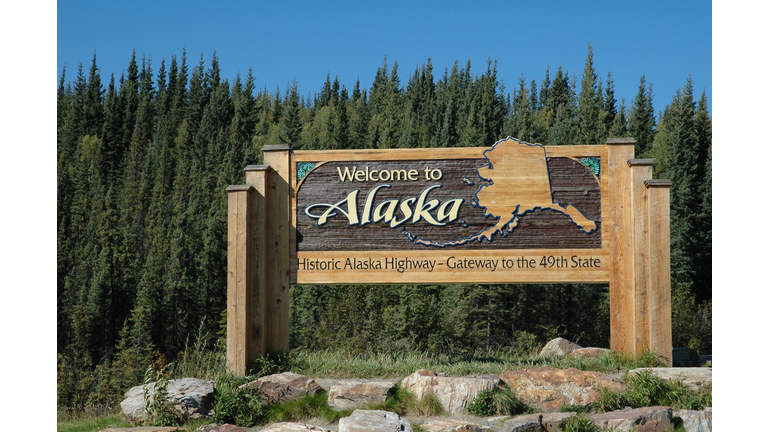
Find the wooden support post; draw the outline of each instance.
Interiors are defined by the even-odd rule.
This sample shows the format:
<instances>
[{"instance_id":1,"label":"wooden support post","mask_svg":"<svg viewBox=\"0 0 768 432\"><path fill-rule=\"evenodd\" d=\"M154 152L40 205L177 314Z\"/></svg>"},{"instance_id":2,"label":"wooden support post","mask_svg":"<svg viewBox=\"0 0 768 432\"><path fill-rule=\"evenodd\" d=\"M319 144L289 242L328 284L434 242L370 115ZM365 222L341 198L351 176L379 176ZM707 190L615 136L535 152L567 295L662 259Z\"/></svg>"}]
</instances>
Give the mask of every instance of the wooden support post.
<instances>
[{"instance_id":1,"label":"wooden support post","mask_svg":"<svg viewBox=\"0 0 768 432\"><path fill-rule=\"evenodd\" d=\"M245 375L248 362L252 360L249 348L250 309L253 305L250 294L254 289L253 243L250 239L252 232L250 221L252 217L252 207L255 190L250 186L231 186L227 188L228 194L228 262L227 285L227 369L239 376Z\"/></svg>"},{"instance_id":2,"label":"wooden support post","mask_svg":"<svg viewBox=\"0 0 768 432\"><path fill-rule=\"evenodd\" d=\"M266 314L266 353L280 353L287 352L289 348L289 292L290 262L289 258L290 208L290 178L291 174L290 159L290 145L269 145L263 147L264 163L269 165L273 170L268 177L267 187L269 191L266 202L266 206L269 216L267 220L267 236L266 249L267 253Z\"/></svg>"},{"instance_id":3,"label":"wooden support post","mask_svg":"<svg viewBox=\"0 0 768 432\"><path fill-rule=\"evenodd\" d=\"M650 339L650 348L666 361L669 368L672 364L671 298L670 265L670 201L669 196L671 184L670 180L648 180L644 182L646 188L648 212L647 225L647 246L650 256L647 279L650 302L649 307L650 318L648 322Z\"/></svg>"},{"instance_id":4,"label":"wooden support post","mask_svg":"<svg viewBox=\"0 0 768 432\"><path fill-rule=\"evenodd\" d=\"M268 186L268 176L273 170L267 165L250 165L245 168L246 180L246 185L251 186L256 190L251 221L253 229L250 239L254 244L255 255L254 260L254 282L255 288L251 294L252 301L255 303L256 307L251 308L252 318L252 331L250 339L249 351L253 357L248 357L255 359L263 356L266 351L266 309L267 266L266 261L267 250L266 246L267 216L266 200L269 195Z\"/></svg>"},{"instance_id":5,"label":"wooden support post","mask_svg":"<svg viewBox=\"0 0 768 432\"><path fill-rule=\"evenodd\" d=\"M647 280L650 269L649 261L650 257L647 242L647 232L649 215L645 182L652 178L652 169L654 163L652 159L632 159L627 162L630 169L631 185L631 224L633 239L632 271L633 275L632 295L634 312L633 317L635 338L630 352L636 355L640 353L645 349L651 350L650 323L650 297Z\"/></svg>"},{"instance_id":6,"label":"wooden support post","mask_svg":"<svg viewBox=\"0 0 768 432\"><path fill-rule=\"evenodd\" d=\"M634 353L635 330L634 323L634 303L633 288L634 284L633 263L633 238L631 210L631 175L627 162L634 157L635 140L631 138L612 138L607 140L608 152L609 205L610 267L610 342L611 350L630 354Z\"/></svg>"}]
</instances>

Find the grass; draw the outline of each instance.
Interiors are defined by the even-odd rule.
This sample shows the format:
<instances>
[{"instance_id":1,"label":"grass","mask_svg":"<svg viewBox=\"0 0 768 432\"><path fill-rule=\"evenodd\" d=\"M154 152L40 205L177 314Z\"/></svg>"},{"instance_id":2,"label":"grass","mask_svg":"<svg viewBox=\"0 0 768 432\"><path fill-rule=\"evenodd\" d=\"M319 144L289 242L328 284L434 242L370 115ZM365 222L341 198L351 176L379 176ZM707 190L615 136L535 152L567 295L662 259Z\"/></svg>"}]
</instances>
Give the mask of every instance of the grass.
<instances>
[{"instance_id":1,"label":"grass","mask_svg":"<svg viewBox=\"0 0 768 432\"><path fill-rule=\"evenodd\" d=\"M384 402L379 404L370 405L365 409L390 411L402 416L407 415L430 416L436 416L444 413L444 409L435 395L427 395L418 401L415 396L410 392L397 386L395 390L394 394Z\"/></svg>"},{"instance_id":2,"label":"grass","mask_svg":"<svg viewBox=\"0 0 768 432\"><path fill-rule=\"evenodd\" d=\"M340 418L351 415L353 410L336 410L327 405L328 393L323 393L312 396L308 396L274 405L270 405L267 409L267 423L276 422L291 422L307 420L314 418L318 418L330 423L337 423Z\"/></svg>"},{"instance_id":3,"label":"grass","mask_svg":"<svg viewBox=\"0 0 768 432\"><path fill-rule=\"evenodd\" d=\"M596 359L575 359L568 356L562 359L552 358L539 358L534 354L522 355L515 351L488 351L457 357L444 354L434 354L414 352L404 353L357 353L346 350L325 350L312 352L297 350L292 353L295 357L293 371L312 377L357 378L400 378L411 374L419 369L429 369L457 376L473 374L500 374L507 371L539 367L572 368L583 370L611 373L643 367L656 367L664 365L652 353L646 352L636 357L631 357L617 353L607 353Z\"/></svg>"},{"instance_id":4,"label":"grass","mask_svg":"<svg viewBox=\"0 0 768 432\"><path fill-rule=\"evenodd\" d=\"M566 419L564 423L563 432L596 432L602 430L602 428L598 428L588 415L582 414L577 414L576 416Z\"/></svg>"},{"instance_id":5,"label":"grass","mask_svg":"<svg viewBox=\"0 0 768 432\"><path fill-rule=\"evenodd\" d=\"M630 389L623 391L616 391L602 388L601 398L598 403L602 411L612 411L629 406L635 408L647 406L669 406L675 409L700 410L712 405L712 392L711 385L707 386L696 392L688 388L680 381L665 381L647 371L640 371L639 373L628 376L624 380Z\"/></svg>"},{"instance_id":6,"label":"grass","mask_svg":"<svg viewBox=\"0 0 768 432\"><path fill-rule=\"evenodd\" d=\"M57 423L57 432L83 432L98 431L109 428L121 428L132 427L130 425L122 414L113 414L102 417L88 418L83 418L75 420L69 420Z\"/></svg>"}]
</instances>

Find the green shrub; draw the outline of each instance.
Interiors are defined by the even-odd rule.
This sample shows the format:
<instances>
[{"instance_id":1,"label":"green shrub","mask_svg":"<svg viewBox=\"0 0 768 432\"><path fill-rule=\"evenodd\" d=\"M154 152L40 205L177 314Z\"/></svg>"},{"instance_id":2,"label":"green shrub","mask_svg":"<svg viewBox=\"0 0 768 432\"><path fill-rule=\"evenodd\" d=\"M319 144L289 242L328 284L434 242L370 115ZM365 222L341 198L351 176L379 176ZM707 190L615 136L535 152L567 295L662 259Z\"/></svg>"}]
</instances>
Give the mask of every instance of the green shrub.
<instances>
[{"instance_id":1,"label":"green shrub","mask_svg":"<svg viewBox=\"0 0 768 432\"><path fill-rule=\"evenodd\" d=\"M187 417L181 415L175 411L167 399L168 394L167 389L169 382L165 368L156 372L152 366L146 370L144 379L143 388L147 418L146 423L153 426L180 426L187 421ZM150 385L154 381L154 392L150 398Z\"/></svg>"},{"instance_id":2,"label":"green shrub","mask_svg":"<svg viewBox=\"0 0 768 432\"><path fill-rule=\"evenodd\" d=\"M274 354L268 353L262 357L258 358L251 363L248 370L249 374L256 377L255 379L268 375L297 370L301 369L300 358L296 356L293 352L288 352L284 353Z\"/></svg>"},{"instance_id":3,"label":"green shrub","mask_svg":"<svg viewBox=\"0 0 768 432\"><path fill-rule=\"evenodd\" d=\"M212 421L219 424L228 423L243 427L251 427L265 422L267 418L267 411L261 401L261 393L258 389L252 388L238 389L239 386L250 381L254 377L242 378L235 378L231 376L225 376L217 382L216 394L214 401L214 405L215 415Z\"/></svg>"},{"instance_id":4,"label":"green shrub","mask_svg":"<svg viewBox=\"0 0 768 432\"><path fill-rule=\"evenodd\" d=\"M495 387L495 388L481 392L467 408L468 412L477 416L512 415L520 414L530 412L530 409L518 401L514 393L507 388L503 388Z\"/></svg>"}]
</instances>

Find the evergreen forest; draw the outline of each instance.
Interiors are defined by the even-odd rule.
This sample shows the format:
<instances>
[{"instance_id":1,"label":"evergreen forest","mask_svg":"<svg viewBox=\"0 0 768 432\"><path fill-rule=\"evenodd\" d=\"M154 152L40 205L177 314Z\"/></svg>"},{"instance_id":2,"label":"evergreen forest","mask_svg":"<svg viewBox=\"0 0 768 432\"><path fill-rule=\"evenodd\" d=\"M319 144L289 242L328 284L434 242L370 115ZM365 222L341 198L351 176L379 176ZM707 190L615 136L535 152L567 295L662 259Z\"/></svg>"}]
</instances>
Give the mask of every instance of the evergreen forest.
<instances>
[{"instance_id":1,"label":"evergreen forest","mask_svg":"<svg viewBox=\"0 0 768 432\"><path fill-rule=\"evenodd\" d=\"M636 95L615 95L611 73L601 77L595 69L590 45L582 71L553 70L543 64L541 77L506 84L497 77L497 62L455 64L443 71L434 71L430 60L406 73L385 57L369 88L358 80L350 90L329 72L321 89L300 89L296 79L284 89L258 88L252 69L232 81L221 76L218 55L192 63L185 52L157 62L133 54L123 75L101 76L95 54L90 67L61 70L57 93L57 385L58 407L115 406L129 387L142 384L147 367L175 362L199 334L207 351L226 349L227 185L245 184L244 166L261 163L263 145L288 144L295 150L486 146L508 136L543 145L603 145L609 137L635 137L637 158L654 158L654 178L671 180L671 225L673 312L673 346L696 348L700 354L711 354L712 242L712 123L706 91L695 94L693 77L680 77L680 89L671 101L654 101L651 79L639 75ZM529 349L560 336L584 346L609 347L608 285L482 285L292 286L290 293L290 348L302 350L344 349L359 353L420 351L460 356L502 349Z\"/></svg>"}]
</instances>

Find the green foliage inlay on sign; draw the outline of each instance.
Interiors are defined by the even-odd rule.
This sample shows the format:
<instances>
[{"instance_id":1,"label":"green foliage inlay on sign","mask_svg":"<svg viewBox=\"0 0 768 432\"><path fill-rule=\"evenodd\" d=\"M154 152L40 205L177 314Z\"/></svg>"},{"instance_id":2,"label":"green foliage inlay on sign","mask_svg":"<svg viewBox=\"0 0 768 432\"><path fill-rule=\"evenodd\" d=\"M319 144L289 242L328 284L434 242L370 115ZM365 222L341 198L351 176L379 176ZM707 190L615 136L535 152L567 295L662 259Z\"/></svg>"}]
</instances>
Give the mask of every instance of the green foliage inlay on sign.
<instances>
[{"instance_id":1,"label":"green foliage inlay on sign","mask_svg":"<svg viewBox=\"0 0 768 432\"><path fill-rule=\"evenodd\" d=\"M580 162L592 171L596 176L600 176L600 161L598 157L586 157L580 159Z\"/></svg>"},{"instance_id":2,"label":"green foliage inlay on sign","mask_svg":"<svg viewBox=\"0 0 768 432\"><path fill-rule=\"evenodd\" d=\"M315 166L315 163L307 162L297 163L297 181L301 181Z\"/></svg>"}]
</instances>

